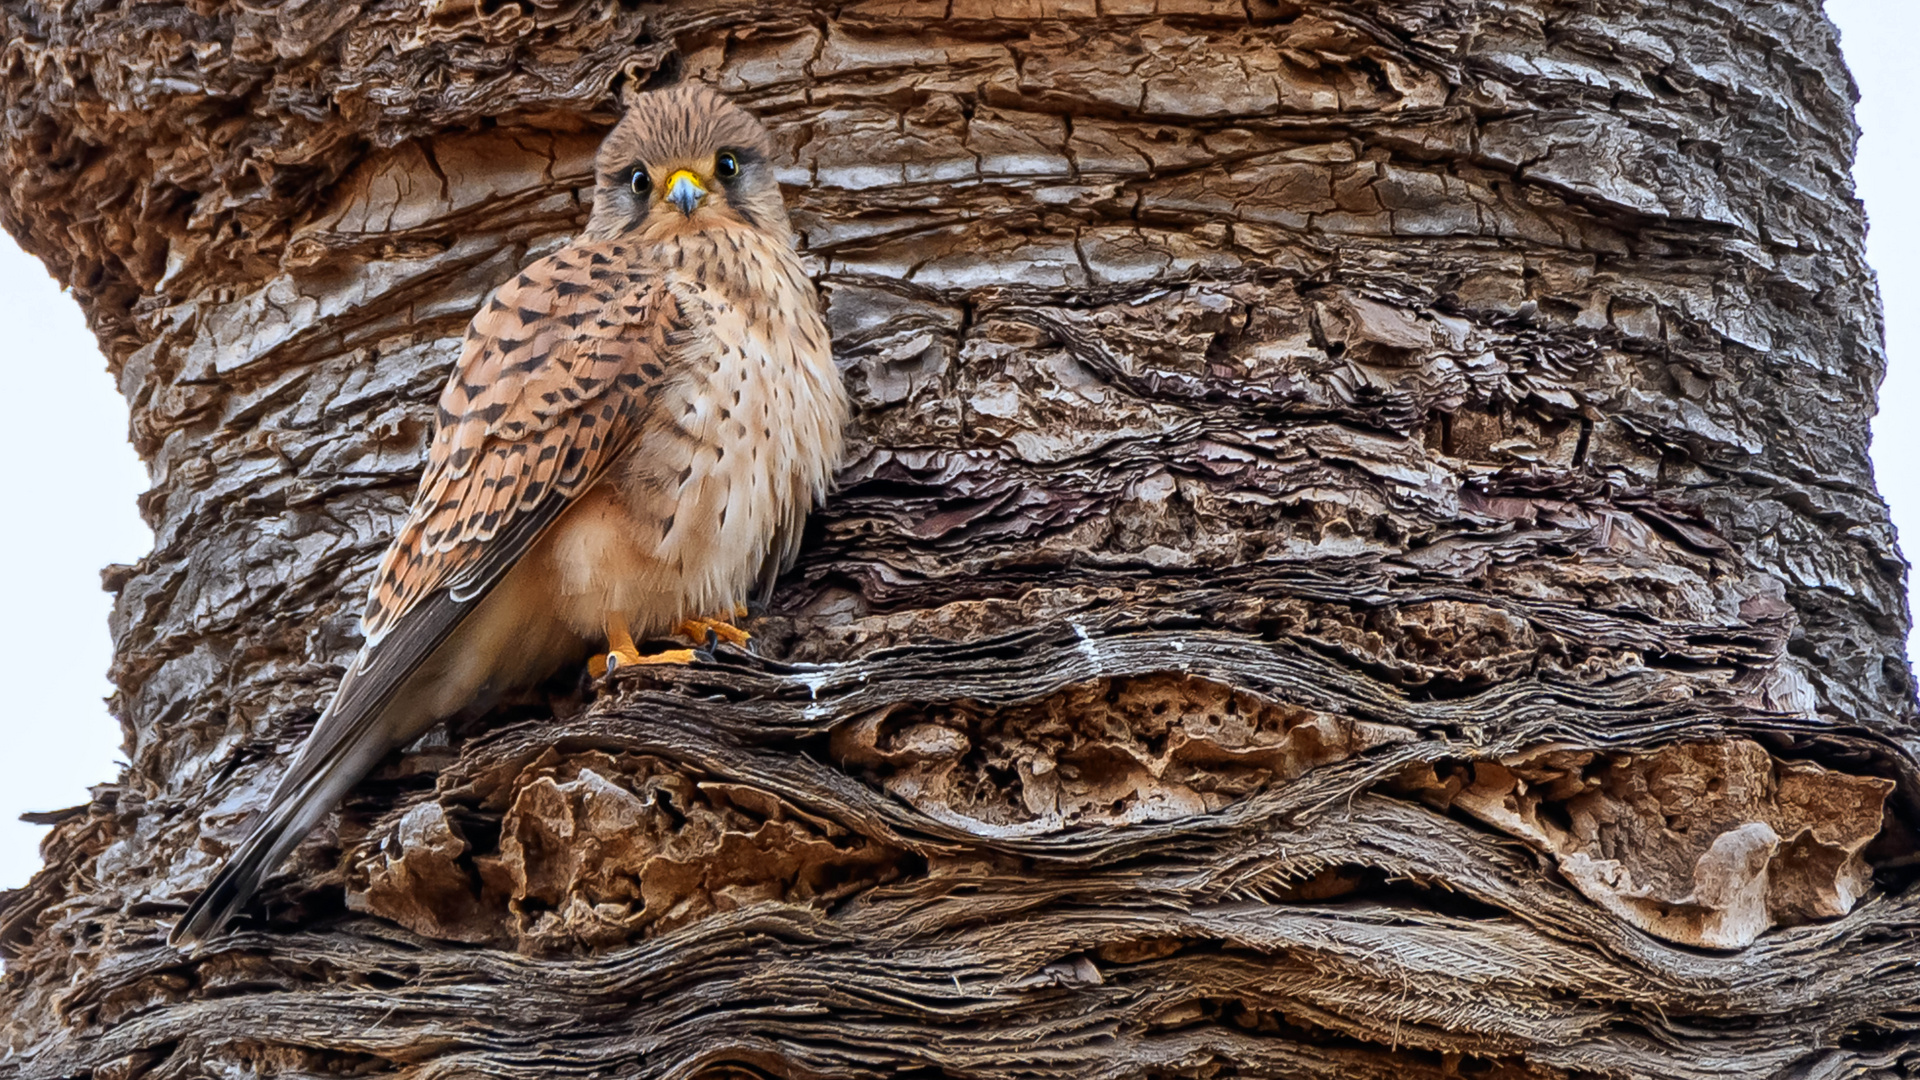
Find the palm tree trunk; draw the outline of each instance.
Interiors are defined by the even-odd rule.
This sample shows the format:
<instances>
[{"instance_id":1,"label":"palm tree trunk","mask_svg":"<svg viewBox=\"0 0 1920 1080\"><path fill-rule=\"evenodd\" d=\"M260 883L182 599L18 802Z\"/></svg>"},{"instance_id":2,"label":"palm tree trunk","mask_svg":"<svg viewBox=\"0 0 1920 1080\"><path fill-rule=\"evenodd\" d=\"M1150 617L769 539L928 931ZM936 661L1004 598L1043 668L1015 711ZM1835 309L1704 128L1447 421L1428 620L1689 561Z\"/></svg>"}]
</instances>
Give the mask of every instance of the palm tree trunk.
<instances>
[{"instance_id":1,"label":"palm tree trunk","mask_svg":"<svg viewBox=\"0 0 1920 1080\"><path fill-rule=\"evenodd\" d=\"M153 555L110 574L128 771L54 829L39 876L1 901L0 1077L449 1076L1112 1077L1900 1077L1920 1061L1920 898L1913 888L1920 787L1902 562L1867 462L1868 421L1885 358L1849 170L1851 85L1818 4L1139 0L862 0L841 4L532 2L4 4L0 221L75 289L113 363L152 475ZM596 688L564 681L397 753L295 856L242 929L187 957L163 945L167 925L236 840L352 653L370 570L410 496L444 369L486 292L583 223L590 156L623 85L705 78L764 115L792 158L783 177L857 406L854 458L745 654Z\"/></svg>"}]
</instances>

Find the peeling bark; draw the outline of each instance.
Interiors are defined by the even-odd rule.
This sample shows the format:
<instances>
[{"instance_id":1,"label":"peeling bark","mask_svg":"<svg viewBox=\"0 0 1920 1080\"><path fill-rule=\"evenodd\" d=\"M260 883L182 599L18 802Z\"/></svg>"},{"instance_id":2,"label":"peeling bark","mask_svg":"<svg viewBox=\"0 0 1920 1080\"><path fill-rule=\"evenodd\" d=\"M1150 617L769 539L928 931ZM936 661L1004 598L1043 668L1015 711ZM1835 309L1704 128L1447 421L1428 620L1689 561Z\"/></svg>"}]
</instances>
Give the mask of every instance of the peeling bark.
<instances>
[{"instance_id":1,"label":"peeling bark","mask_svg":"<svg viewBox=\"0 0 1920 1080\"><path fill-rule=\"evenodd\" d=\"M590 2L84 5L4 2L1 221L81 298L129 402L157 548L137 566L109 569L127 772L58 820L33 883L0 898L0 1077L405 1076L1898 1077L1920 1070L1916 729L1901 559L1866 460L1867 424L1885 357L1849 170L1851 84L1814 2L958 0L767 6ZM621 83L706 78L765 116L786 154L782 177L857 408L852 459L745 654L552 685L395 753L270 883L252 923L189 958L164 947L165 928L237 839L358 643L359 599L416 482L434 393L481 298L584 221L589 161Z\"/></svg>"}]
</instances>

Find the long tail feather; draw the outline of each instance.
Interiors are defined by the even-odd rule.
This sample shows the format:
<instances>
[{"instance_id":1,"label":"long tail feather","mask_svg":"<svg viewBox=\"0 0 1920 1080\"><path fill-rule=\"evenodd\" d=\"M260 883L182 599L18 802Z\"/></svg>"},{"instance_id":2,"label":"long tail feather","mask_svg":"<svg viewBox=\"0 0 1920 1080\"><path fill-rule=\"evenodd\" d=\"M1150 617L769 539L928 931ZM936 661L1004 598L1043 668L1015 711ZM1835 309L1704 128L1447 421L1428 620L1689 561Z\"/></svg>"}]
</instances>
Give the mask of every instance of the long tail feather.
<instances>
[{"instance_id":1,"label":"long tail feather","mask_svg":"<svg viewBox=\"0 0 1920 1080\"><path fill-rule=\"evenodd\" d=\"M193 901L169 934L169 943L177 947L193 944L217 933L240 912L270 874L316 824L375 765L391 744L378 726L361 729L352 740L329 747L324 760L308 763L305 754L297 758L271 800L265 817L232 854L210 885Z\"/></svg>"},{"instance_id":2,"label":"long tail feather","mask_svg":"<svg viewBox=\"0 0 1920 1080\"><path fill-rule=\"evenodd\" d=\"M284 843L288 833L284 829L258 830L248 838L223 867L212 882L191 904L168 935L169 944L180 948L196 943L218 932L240 911L256 892L266 876L293 845Z\"/></svg>"}]
</instances>

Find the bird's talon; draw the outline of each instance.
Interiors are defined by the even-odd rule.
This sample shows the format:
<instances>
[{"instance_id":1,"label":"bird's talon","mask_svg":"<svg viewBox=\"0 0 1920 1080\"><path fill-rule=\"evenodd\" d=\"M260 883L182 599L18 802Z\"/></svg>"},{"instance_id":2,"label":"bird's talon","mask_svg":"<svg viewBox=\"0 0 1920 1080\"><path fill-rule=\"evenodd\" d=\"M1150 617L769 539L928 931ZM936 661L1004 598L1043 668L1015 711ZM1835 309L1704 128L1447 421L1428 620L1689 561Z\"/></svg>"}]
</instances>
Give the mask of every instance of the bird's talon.
<instances>
[{"instance_id":1,"label":"bird's talon","mask_svg":"<svg viewBox=\"0 0 1920 1080\"><path fill-rule=\"evenodd\" d=\"M721 618L694 618L681 621L673 630L676 634L697 642L707 642L710 649L717 640L743 647L751 640L751 635ZM744 616L744 609L736 608L733 617L738 618Z\"/></svg>"},{"instance_id":2,"label":"bird's talon","mask_svg":"<svg viewBox=\"0 0 1920 1080\"><path fill-rule=\"evenodd\" d=\"M588 671L593 678L598 679L628 667L663 665L686 665L694 663L699 655L699 651L692 649L673 649L650 654L643 654L636 651L616 650L603 654L595 654L589 660Z\"/></svg>"},{"instance_id":3,"label":"bird's talon","mask_svg":"<svg viewBox=\"0 0 1920 1080\"><path fill-rule=\"evenodd\" d=\"M647 655L632 662L638 665L683 665L692 664L696 658L696 650L688 649L675 649Z\"/></svg>"},{"instance_id":4,"label":"bird's talon","mask_svg":"<svg viewBox=\"0 0 1920 1080\"><path fill-rule=\"evenodd\" d=\"M649 659L634 649L622 649L616 648L603 655L592 658L598 663L590 662L590 671L596 678L617 670L621 667L647 663ZM592 670L597 667L597 671Z\"/></svg>"}]
</instances>

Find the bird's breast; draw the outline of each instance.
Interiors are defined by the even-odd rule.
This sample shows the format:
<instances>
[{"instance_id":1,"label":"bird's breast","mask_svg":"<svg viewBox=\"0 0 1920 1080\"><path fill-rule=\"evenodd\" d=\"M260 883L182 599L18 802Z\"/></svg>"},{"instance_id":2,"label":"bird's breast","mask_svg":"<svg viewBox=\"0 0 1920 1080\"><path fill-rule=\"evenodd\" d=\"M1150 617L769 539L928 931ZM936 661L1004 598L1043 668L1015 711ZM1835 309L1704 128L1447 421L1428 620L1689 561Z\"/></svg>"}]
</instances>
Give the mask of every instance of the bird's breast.
<instances>
[{"instance_id":1,"label":"bird's breast","mask_svg":"<svg viewBox=\"0 0 1920 1080\"><path fill-rule=\"evenodd\" d=\"M761 280L735 281L709 270L708 283L682 282L675 288L694 327L672 393L661 396L658 421L648 426L630 464L615 480L623 504L645 538L657 537L649 554L652 571L626 577L615 601L649 632L660 632L682 617L723 612L747 598L775 540L787 529L797 530L814 500L824 492L840 459L848 408L812 287L786 252L763 256Z\"/></svg>"}]
</instances>

